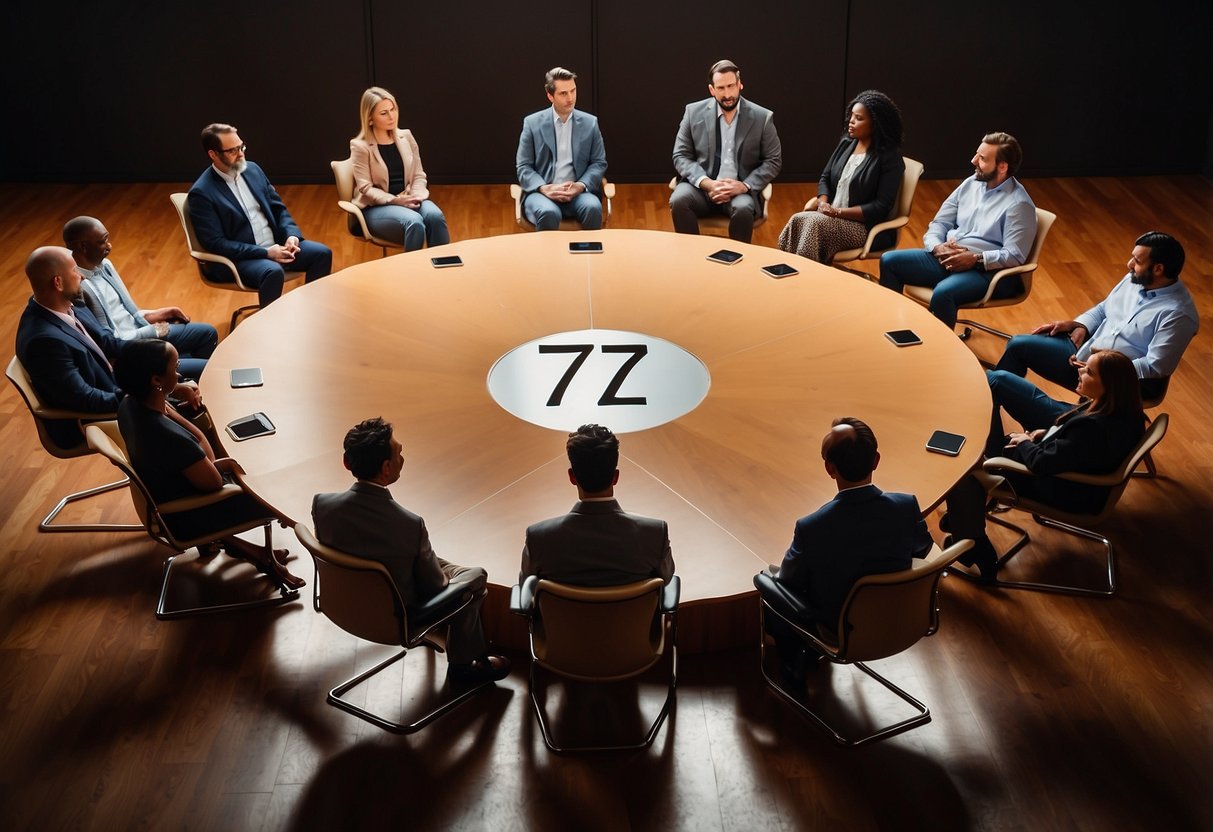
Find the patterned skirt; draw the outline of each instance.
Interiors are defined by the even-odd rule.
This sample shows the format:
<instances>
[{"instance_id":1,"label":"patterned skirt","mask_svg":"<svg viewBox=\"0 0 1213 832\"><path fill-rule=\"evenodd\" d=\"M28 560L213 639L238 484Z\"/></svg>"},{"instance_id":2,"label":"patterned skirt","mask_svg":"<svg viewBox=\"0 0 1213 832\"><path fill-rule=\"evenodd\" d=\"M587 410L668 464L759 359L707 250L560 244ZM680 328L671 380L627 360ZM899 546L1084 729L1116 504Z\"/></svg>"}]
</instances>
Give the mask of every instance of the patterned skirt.
<instances>
[{"instance_id":1,"label":"patterned skirt","mask_svg":"<svg viewBox=\"0 0 1213 832\"><path fill-rule=\"evenodd\" d=\"M836 252L862 247L867 239L868 230L861 222L828 216L817 211L803 211L792 216L781 232L777 246L782 250L794 253L824 264L830 264Z\"/></svg>"}]
</instances>

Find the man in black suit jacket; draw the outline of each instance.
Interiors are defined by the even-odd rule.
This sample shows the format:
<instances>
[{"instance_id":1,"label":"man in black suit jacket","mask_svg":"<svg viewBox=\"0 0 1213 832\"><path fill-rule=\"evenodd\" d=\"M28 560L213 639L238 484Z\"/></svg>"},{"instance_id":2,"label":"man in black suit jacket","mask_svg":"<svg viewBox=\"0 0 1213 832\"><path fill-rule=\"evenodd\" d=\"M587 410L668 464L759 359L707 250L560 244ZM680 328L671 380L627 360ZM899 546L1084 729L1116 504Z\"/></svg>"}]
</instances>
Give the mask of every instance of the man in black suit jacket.
<instances>
[{"instance_id":1,"label":"man in black suit jacket","mask_svg":"<svg viewBox=\"0 0 1213 832\"><path fill-rule=\"evenodd\" d=\"M897 571L911 567L912 559L926 557L934 544L914 495L882 491L872 484L872 475L880 459L875 435L865 423L851 416L836 419L823 439L821 454L827 474L837 482L838 494L817 511L797 521L793 539L776 574L777 581L788 588L810 608L812 621L803 622L808 628L820 623L832 629L837 627L841 607L854 582L865 575ZM776 638L786 676L803 679L804 661L803 643L788 633L779 618L767 616L768 629Z\"/></svg>"},{"instance_id":2,"label":"man in black suit jacket","mask_svg":"<svg viewBox=\"0 0 1213 832\"><path fill-rule=\"evenodd\" d=\"M325 245L305 239L282 200L260 167L245 159L245 146L234 126L215 123L202 130L202 145L212 163L196 180L189 192L188 210L200 243L209 252L229 258L235 263L242 281L258 288L260 306L264 307L282 295L286 267L306 272L305 283L326 276L331 272L332 251ZM230 273L207 265L201 265L213 279L226 279Z\"/></svg>"},{"instance_id":3,"label":"man in black suit jacket","mask_svg":"<svg viewBox=\"0 0 1213 832\"><path fill-rule=\"evenodd\" d=\"M762 215L762 191L780 172L782 165L781 147L771 111L741 97L743 87L739 68L729 60L722 60L713 65L709 72L708 99L688 105L680 124L673 151L673 163L680 179L669 201L675 232L698 234L698 219L712 213L724 213L730 217L729 238L746 243L751 241L755 219Z\"/></svg>"},{"instance_id":4,"label":"man in black suit jacket","mask_svg":"<svg viewBox=\"0 0 1213 832\"><path fill-rule=\"evenodd\" d=\"M111 362L119 359L124 343L98 322L86 307L76 304L82 296L82 277L69 249L47 246L36 249L27 260L25 270L33 292L22 315L17 329L16 353L43 401L54 407L86 413L96 413L98 419L113 418L123 394L114 379ZM76 421L57 420L46 423L53 442L65 448L78 447L84 440ZM200 405L196 386L181 384L173 392L173 396L195 407Z\"/></svg>"},{"instance_id":5,"label":"man in black suit jacket","mask_svg":"<svg viewBox=\"0 0 1213 832\"><path fill-rule=\"evenodd\" d=\"M569 514L537 523L527 528L519 582L533 574L563 583L586 586L616 586L660 576L667 584L675 572L666 522L625 513L614 498L613 490L618 480L618 440L610 430L598 425L584 425L569 436L566 447L571 465L568 474L571 483L577 487L579 499Z\"/></svg>"},{"instance_id":6,"label":"man in black suit jacket","mask_svg":"<svg viewBox=\"0 0 1213 832\"><path fill-rule=\"evenodd\" d=\"M403 466L402 444L392 436L392 425L379 417L363 421L347 432L344 441L344 465L358 479L347 492L315 494L311 511L318 541L355 556L384 563L408 608L423 603L451 584L464 584L475 599L448 625L447 649L449 677L461 683L503 679L509 673L510 663L506 657L488 654L479 613L486 593L487 573L482 567L464 567L446 561L435 554L423 519L396 503L387 487L398 480Z\"/></svg>"}]
</instances>

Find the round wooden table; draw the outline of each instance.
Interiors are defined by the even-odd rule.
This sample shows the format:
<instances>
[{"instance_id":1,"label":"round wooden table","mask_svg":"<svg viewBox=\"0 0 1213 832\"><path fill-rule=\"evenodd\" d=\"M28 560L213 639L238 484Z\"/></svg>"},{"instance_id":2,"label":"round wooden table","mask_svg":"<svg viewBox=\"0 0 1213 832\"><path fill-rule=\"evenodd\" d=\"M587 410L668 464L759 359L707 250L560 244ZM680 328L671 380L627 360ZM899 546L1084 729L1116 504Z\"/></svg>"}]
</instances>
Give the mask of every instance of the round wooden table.
<instances>
[{"instance_id":1,"label":"round wooden table","mask_svg":"<svg viewBox=\"0 0 1213 832\"><path fill-rule=\"evenodd\" d=\"M456 562L487 567L494 588L485 619L494 637L513 641L501 611L517 573L525 528L530 523L567 512L577 497L567 478L563 431L531 424L509 413L490 396L486 379L496 361L525 342L576 330L619 330L665 339L699 359L710 374L710 388L700 405L670 422L622 435L618 499L626 511L667 519L682 590L680 645L693 650L728 646L757 637L752 575L784 554L795 520L829 500L836 491L820 460L820 441L835 416L857 416L874 428L882 455L875 479L880 488L915 493L926 511L979 459L992 403L979 362L955 334L917 304L863 279L777 250L709 237L634 230L509 234L363 263L296 290L247 320L218 346L201 385L217 426L259 410L276 424L276 434L226 446L247 471L246 482L259 496L296 521L309 523L312 494L346 489L353 480L341 462L343 434L361 418L384 416L404 446L405 470L391 490L398 501L425 518L437 553ZM958 458L926 452L924 444L935 428L969 437ZM236 389L227 386L230 368L262 367L264 387ZM883 333L897 329L914 329L924 343L899 349ZM775 281L759 269L777 261L792 264L801 274ZM745 259L728 267L705 258L722 247L742 252ZM570 254L567 244L585 239L604 242L601 254ZM463 267L434 269L431 255L461 255ZM608 426L622 405L601 407L599 422ZM570 362L557 359L557 376Z\"/></svg>"}]
</instances>

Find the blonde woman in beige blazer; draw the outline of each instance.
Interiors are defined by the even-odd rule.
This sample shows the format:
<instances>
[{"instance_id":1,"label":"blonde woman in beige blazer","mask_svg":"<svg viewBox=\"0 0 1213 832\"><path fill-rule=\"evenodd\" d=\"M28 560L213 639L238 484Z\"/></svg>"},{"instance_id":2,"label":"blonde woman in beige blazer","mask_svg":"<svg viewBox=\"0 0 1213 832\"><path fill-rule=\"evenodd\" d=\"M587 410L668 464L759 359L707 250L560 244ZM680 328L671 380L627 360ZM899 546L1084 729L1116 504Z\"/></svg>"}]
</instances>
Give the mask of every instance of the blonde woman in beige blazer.
<instances>
[{"instance_id":1,"label":"blonde woman in beige blazer","mask_svg":"<svg viewBox=\"0 0 1213 832\"><path fill-rule=\"evenodd\" d=\"M437 205L429 199L426 174L423 168L417 143L410 131L398 129L398 109L394 96L382 87L371 87L363 93L360 106L361 132L349 142L355 185L354 201L362 210L372 233L376 236L402 243L406 251L446 244L450 239L445 217Z\"/></svg>"}]
</instances>

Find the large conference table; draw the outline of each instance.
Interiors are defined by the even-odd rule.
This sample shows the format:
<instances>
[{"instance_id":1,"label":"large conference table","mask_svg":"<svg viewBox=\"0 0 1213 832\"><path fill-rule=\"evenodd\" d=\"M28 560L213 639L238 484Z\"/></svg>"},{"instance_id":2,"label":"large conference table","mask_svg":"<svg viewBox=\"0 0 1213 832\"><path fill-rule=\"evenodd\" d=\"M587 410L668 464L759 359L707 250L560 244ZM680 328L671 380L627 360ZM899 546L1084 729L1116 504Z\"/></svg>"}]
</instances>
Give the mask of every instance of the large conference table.
<instances>
[{"instance_id":1,"label":"large conference table","mask_svg":"<svg viewBox=\"0 0 1213 832\"><path fill-rule=\"evenodd\" d=\"M927 511L977 461L988 425L991 399L978 361L955 334L915 303L856 276L778 251L719 238L634 230L518 234L476 239L357 265L291 292L241 325L219 345L205 373L201 390L218 426L258 410L270 415L276 434L225 446L247 471L245 482L257 495L296 522L309 523L312 494L346 489L353 480L342 464L342 439L349 426L374 415L391 421L404 448L404 471L391 491L399 502L424 517L437 553L459 563L486 566L494 587L485 621L498 638L505 636L504 590L516 581L526 525L568 511L577 496L566 475L565 433L585 420L618 427L665 405L664 394L682 395L699 362L711 379L702 402L668 422L621 433L619 501L627 511L667 519L682 589L680 641L693 650L729 646L757 630L752 576L785 551L796 519L831 499L836 487L823 470L819 442L835 416L864 418L878 436L882 458L874 479L883 489L913 492ZM520 347L509 361L513 374L495 378L506 398L527 399L547 426L526 421L496 402L487 380L497 361ZM935 428L962 434L969 440L957 458L928 453L924 443ZM237 389L227 386L230 368L260 366L265 386ZM583 365L573 373L574 353L543 354L530 342L586 344ZM883 333L912 328L924 343L896 348ZM792 264L801 274L775 281L759 269L777 261ZM725 267L705 258L721 247L743 252L743 261ZM568 242L600 240L606 249L600 254L571 254ZM463 267L435 269L430 256L461 255ZM635 360L635 342L647 342L652 349ZM620 382L608 397L603 379ZM627 358L638 363L618 378ZM623 343L623 354L602 348Z\"/></svg>"}]
</instances>

